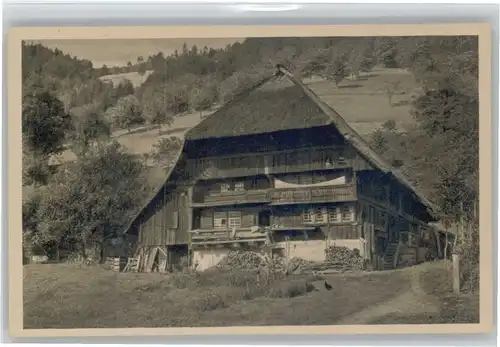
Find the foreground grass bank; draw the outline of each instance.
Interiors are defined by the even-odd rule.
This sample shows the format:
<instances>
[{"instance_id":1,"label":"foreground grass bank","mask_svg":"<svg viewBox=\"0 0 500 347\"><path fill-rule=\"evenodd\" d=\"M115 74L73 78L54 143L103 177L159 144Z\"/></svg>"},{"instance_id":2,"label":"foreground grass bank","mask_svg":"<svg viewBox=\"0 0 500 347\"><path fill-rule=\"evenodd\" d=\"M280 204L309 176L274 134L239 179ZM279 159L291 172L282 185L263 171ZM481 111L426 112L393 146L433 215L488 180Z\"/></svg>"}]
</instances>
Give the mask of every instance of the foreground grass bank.
<instances>
[{"instance_id":1,"label":"foreground grass bank","mask_svg":"<svg viewBox=\"0 0 500 347\"><path fill-rule=\"evenodd\" d=\"M53 265L28 265L24 267L24 328L100 328L149 327L250 326L289 325L327 325L341 323L347 317L364 312L368 307L384 305L391 306L395 299L412 290L412 275L414 268L395 271L366 274L334 275L326 277L333 287L331 291L324 290L323 279L309 275L299 275L278 279L268 284L257 285L255 274L242 271L236 272L219 271L203 273L197 276L130 273L116 273L97 267L82 268L74 265L57 264ZM429 297L443 303L440 314L414 316L411 312L403 314L382 316L362 324L429 323L450 322L456 310L465 307L445 304L445 300L464 300L441 290L442 273L430 266L428 270L420 272L432 277L422 280L422 286Z\"/></svg>"}]
</instances>

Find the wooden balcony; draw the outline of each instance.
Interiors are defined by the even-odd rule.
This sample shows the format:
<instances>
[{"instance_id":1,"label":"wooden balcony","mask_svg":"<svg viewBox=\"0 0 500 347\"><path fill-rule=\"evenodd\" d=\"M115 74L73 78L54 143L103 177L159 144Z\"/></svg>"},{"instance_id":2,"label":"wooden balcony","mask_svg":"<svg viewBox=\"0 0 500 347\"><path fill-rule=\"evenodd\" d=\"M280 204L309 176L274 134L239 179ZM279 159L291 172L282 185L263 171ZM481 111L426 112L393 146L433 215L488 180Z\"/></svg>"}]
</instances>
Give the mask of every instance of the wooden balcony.
<instances>
[{"instance_id":1,"label":"wooden balcony","mask_svg":"<svg viewBox=\"0 0 500 347\"><path fill-rule=\"evenodd\" d=\"M190 205L193 207L203 207L216 206L233 205L237 205L255 203L265 203L269 202L268 190L247 190L249 191L237 192L233 192L223 193L215 195L207 195L202 198L203 202L194 202Z\"/></svg>"},{"instance_id":2,"label":"wooden balcony","mask_svg":"<svg viewBox=\"0 0 500 347\"><path fill-rule=\"evenodd\" d=\"M191 245L195 246L196 245L211 245L234 244L244 244L248 243L253 244L260 244L268 242L268 236L264 233L260 231L252 231L251 228L239 228L234 231L230 229L198 229L190 231L191 239Z\"/></svg>"},{"instance_id":3,"label":"wooden balcony","mask_svg":"<svg viewBox=\"0 0 500 347\"><path fill-rule=\"evenodd\" d=\"M209 180L219 178L243 177L256 175L290 173L318 170L334 170L346 168L352 168L355 170L365 170L371 168L370 164L356 153L344 147L339 147L332 146L328 147L287 150L278 152L258 153L228 156L193 159L188 159L186 172L190 179L203 180Z\"/></svg>"},{"instance_id":4,"label":"wooden balcony","mask_svg":"<svg viewBox=\"0 0 500 347\"><path fill-rule=\"evenodd\" d=\"M356 190L356 184L344 184L346 185L318 187L271 189L269 192L269 198L271 205L281 205L296 204L311 203L334 202L341 202L354 201L357 199Z\"/></svg>"}]
</instances>

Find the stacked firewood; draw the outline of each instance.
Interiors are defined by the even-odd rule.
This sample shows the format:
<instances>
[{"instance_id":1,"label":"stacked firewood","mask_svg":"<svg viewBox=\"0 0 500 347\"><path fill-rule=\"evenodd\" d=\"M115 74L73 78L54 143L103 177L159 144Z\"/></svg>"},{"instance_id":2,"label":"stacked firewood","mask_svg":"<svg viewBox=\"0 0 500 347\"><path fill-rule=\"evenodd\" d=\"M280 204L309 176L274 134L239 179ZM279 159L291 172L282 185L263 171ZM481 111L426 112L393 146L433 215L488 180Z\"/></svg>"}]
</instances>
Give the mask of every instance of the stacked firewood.
<instances>
[{"instance_id":1,"label":"stacked firewood","mask_svg":"<svg viewBox=\"0 0 500 347\"><path fill-rule=\"evenodd\" d=\"M250 251L232 251L223 259L218 263L217 268L237 270L250 270L265 269L278 272L297 273L320 272L329 272L327 271L341 272L364 269L364 261L358 251L350 249L346 247L332 246L325 250L326 256L324 262L318 262L310 261L299 258L292 258L287 262L282 258L273 258L268 255Z\"/></svg>"},{"instance_id":2,"label":"stacked firewood","mask_svg":"<svg viewBox=\"0 0 500 347\"><path fill-rule=\"evenodd\" d=\"M217 266L219 268L239 269L246 270L251 270L259 268L265 266L265 260L263 256L255 252L247 251L233 251L228 253L228 254L225 258L221 260Z\"/></svg>"},{"instance_id":3,"label":"stacked firewood","mask_svg":"<svg viewBox=\"0 0 500 347\"><path fill-rule=\"evenodd\" d=\"M346 270L362 270L364 267L364 259L360 255L359 251L350 249L346 247L336 246L335 245L330 247L325 250L326 259L325 263L326 263L336 268L342 268Z\"/></svg>"}]
</instances>

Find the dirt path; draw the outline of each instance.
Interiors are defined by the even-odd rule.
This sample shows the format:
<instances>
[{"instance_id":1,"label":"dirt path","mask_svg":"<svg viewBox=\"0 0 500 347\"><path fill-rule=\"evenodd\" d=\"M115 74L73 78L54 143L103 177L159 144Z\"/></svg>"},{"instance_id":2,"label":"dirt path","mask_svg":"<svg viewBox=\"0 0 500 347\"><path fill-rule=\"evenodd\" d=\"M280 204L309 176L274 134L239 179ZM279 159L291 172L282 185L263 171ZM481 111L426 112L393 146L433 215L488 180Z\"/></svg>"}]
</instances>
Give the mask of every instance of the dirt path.
<instances>
[{"instance_id":1,"label":"dirt path","mask_svg":"<svg viewBox=\"0 0 500 347\"><path fill-rule=\"evenodd\" d=\"M410 311L412 314L427 313L439 313L439 308L438 303L431 297L424 292L420 282L420 274L423 269L417 267L413 269L410 281L411 281L411 290L389 301L383 303L368 307L356 313L340 319L336 324L353 325L368 324L375 319L390 314L408 314Z\"/></svg>"}]
</instances>

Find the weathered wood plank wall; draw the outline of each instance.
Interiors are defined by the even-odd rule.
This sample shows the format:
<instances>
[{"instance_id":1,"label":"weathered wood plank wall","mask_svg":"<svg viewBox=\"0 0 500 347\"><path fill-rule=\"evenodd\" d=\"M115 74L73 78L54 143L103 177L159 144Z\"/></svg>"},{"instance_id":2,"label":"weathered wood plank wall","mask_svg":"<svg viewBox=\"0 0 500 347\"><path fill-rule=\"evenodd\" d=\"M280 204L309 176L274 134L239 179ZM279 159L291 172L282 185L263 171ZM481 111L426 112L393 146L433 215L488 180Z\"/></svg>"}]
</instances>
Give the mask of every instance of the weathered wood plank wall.
<instances>
[{"instance_id":1,"label":"weathered wood plank wall","mask_svg":"<svg viewBox=\"0 0 500 347\"><path fill-rule=\"evenodd\" d=\"M163 197L157 199L151 206L149 213L145 214L139 225L139 243L142 245L163 245L186 244L189 242L188 200L187 191L183 190L168 193L165 191Z\"/></svg>"}]
</instances>

